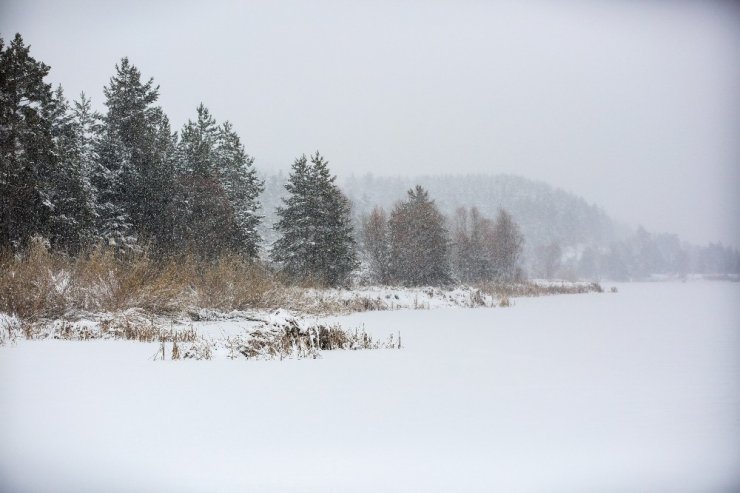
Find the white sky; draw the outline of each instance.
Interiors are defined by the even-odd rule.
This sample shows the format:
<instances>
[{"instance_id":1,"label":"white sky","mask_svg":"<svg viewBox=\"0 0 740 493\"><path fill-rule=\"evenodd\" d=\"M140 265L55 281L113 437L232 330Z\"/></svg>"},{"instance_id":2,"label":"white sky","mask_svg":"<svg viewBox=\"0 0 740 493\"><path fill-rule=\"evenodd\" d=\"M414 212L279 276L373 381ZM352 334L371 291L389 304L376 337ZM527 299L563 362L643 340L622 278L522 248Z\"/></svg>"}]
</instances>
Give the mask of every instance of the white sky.
<instances>
[{"instance_id":1,"label":"white sky","mask_svg":"<svg viewBox=\"0 0 740 493\"><path fill-rule=\"evenodd\" d=\"M51 81L61 82L70 97L84 90L99 104L115 63L124 55L161 86L160 102L178 129L202 100L219 120L231 119L262 170L287 170L297 154L320 149L338 174L509 173L544 180L602 205L615 218L656 231L676 232L692 242L722 241L740 246L740 69L740 9L731 2L592 1L548 2L399 1L335 2L73 2L4 0L0 6L0 31L5 39L20 31L36 57L52 66Z\"/></svg>"}]
</instances>

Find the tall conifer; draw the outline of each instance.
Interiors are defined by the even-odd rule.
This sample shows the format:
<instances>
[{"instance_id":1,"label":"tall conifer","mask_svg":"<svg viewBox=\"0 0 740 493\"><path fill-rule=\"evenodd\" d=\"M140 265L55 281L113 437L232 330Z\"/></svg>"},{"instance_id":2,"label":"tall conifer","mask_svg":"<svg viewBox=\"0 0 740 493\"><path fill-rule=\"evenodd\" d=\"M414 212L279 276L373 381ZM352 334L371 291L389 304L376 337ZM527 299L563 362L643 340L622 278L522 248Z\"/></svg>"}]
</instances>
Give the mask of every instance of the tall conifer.
<instances>
[{"instance_id":1,"label":"tall conifer","mask_svg":"<svg viewBox=\"0 0 740 493\"><path fill-rule=\"evenodd\" d=\"M280 263L288 274L300 278L314 279L329 285L343 284L358 264L352 224L350 203L335 183L336 177L331 175L327 161L317 152L308 160L304 154L294 162L288 182L285 187L289 194L283 201L284 205L277 209L279 220L274 228L282 235L273 245L270 258Z\"/></svg>"}]
</instances>

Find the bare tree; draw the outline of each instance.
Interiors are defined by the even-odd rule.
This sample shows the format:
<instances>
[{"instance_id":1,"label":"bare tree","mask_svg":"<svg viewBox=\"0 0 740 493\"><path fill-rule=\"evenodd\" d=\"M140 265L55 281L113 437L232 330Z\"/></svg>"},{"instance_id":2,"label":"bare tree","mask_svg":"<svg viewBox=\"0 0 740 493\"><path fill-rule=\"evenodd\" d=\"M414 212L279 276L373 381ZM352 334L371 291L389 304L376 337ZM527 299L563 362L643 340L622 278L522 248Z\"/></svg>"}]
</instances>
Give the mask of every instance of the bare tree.
<instances>
[{"instance_id":1,"label":"bare tree","mask_svg":"<svg viewBox=\"0 0 740 493\"><path fill-rule=\"evenodd\" d=\"M504 209L500 209L494 226L492 232L492 237L488 240L492 246L492 257L494 273L494 277L498 280L509 281L517 279L521 274L518 263L522 252L524 240L517 224L509 213Z\"/></svg>"},{"instance_id":2,"label":"bare tree","mask_svg":"<svg viewBox=\"0 0 740 493\"><path fill-rule=\"evenodd\" d=\"M388 229L388 219L385 210L381 207L375 207L369 215L362 218L362 226L361 237L363 249L369 261L370 272L374 281L383 284L387 284L390 280L390 259Z\"/></svg>"},{"instance_id":3,"label":"bare tree","mask_svg":"<svg viewBox=\"0 0 740 493\"><path fill-rule=\"evenodd\" d=\"M455 272L459 279L466 282L477 282L489 280L493 277L492 244L490 240L493 236L493 225L491 221L483 216L475 206L469 210L462 208L458 208L453 218L452 235L452 261Z\"/></svg>"}]
</instances>

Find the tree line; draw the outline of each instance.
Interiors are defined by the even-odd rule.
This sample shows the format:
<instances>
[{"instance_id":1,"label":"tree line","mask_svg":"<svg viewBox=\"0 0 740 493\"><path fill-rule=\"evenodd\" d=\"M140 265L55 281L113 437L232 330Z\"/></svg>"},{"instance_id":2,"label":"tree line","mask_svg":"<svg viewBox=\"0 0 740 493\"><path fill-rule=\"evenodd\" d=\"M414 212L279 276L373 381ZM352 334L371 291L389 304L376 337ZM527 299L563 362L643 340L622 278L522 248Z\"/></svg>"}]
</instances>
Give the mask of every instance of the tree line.
<instances>
[{"instance_id":1,"label":"tree line","mask_svg":"<svg viewBox=\"0 0 740 493\"><path fill-rule=\"evenodd\" d=\"M202 103L179 132L173 131L165 112L157 104L160 89L126 58L121 58L103 92L105 113L93 111L90 99L83 94L70 103L60 86L54 90L45 80L51 68L32 57L20 34L7 45L0 37L0 90L3 96L0 117L0 250L22 253L33 237L43 237L54 250L76 255L100 243L123 255L143 249L159 257L192 254L207 261L232 252L257 261L261 240L257 227L261 221L259 197L265 186L230 122L219 123ZM302 155L294 161L274 228L279 236L269 250L269 258L292 278L309 279L330 285L344 284L365 258L369 261L372 278L381 283L444 284L456 277L465 281L515 278L522 237L510 216L503 210L495 224L471 210L471 223L458 222L450 239L443 216L421 186L409 191L407 201L399 202L386 219L383 209L374 211L357 234L354 230L349 199L339 189L324 157L318 151L309 157Z\"/></svg>"},{"instance_id":2,"label":"tree line","mask_svg":"<svg viewBox=\"0 0 740 493\"><path fill-rule=\"evenodd\" d=\"M594 279L608 278L612 280L625 281L655 278L684 278L692 274L698 274L722 277L740 276L740 252L733 248L719 243L711 243L705 246L699 246L681 242L676 234L658 234L650 233L641 226L623 240L615 240L606 245L598 246L585 246L579 251L571 247L565 247L556 241L535 247L534 260L529 272L535 276L547 278L567 278Z\"/></svg>"},{"instance_id":3,"label":"tree line","mask_svg":"<svg viewBox=\"0 0 740 493\"><path fill-rule=\"evenodd\" d=\"M19 34L7 47L0 39L0 82L2 93L0 150L2 158L1 181L0 248L22 250L34 235L44 236L53 248L74 254L94 243L106 244L123 253L145 246L162 255L186 248L205 258L227 250L255 257L259 238L256 233L258 197L263 187L239 138L228 121L219 125L201 103L195 119L187 122L179 133L171 131L169 120L157 103L159 89L150 78L146 81L126 57L121 60L104 91L106 112L102 114L92 111L90 99L83 94L71 104L59 86L55 91L44 81L50 67L34 59Z\"/></svg>"},{"instance_id":4,"label":"tree line","mask_svg":"<svg viewBox=\"0 0 740 493\"><path fill-rule=\"evenodd\" d=\"M509 281L521 279L523 275L519 263L524 240L515 221L506 210L500 210L495 222L483 216L475 206L471 209L461 208L456 211L452 231L448 232L445 219L429 196L427 191L419 185L408 191L407 200L397 203L389 215L379 206L362 219L362 230L363 250L367 258L371 279L382 284L401 283L418 285L450 283L454 280L472 283L491 281Z\"/></svg>"},{"instance_id":5,"label":"tree line","mask_svg":"<svg viewBox=\"0 0 740 493\"><path fill-rule=\"evenodd\" d=\"M160 89L125 58L120 60L103 92L105 112L93 111L90 99L83 94L69 102L60 86L54 89L45 80L51 68L33 57L19 34L7 45L0 37L0 251L22 252L34 237L44 238L53 250L75 255L101 244L121 255L145 250L157 257L190 254L208 261L229 253L255 260L267 249L268 259L290 277L335 285L344 283L353 275L378 283L435 284L518 279L529 273L538 277L640 279L655 274L670 276L693 273L740 274L740 252L717 243L702 247L681 243L675 235L653 235L640 228L632 236L603 245L554 241L529 244L529 258L522 259L523 234L509 212L500 210L493 221L476 208L452 210L448 221L422 186L415 187L387 213L381 206L353 220L351 203L339 188L325 158L317 152L309 157L302 155L294 162L273 227L275 239L266 249L260 234L263 217L259 199L265 187L232 124L218 121L202 103L181 130L174 132L164 111L157 104Z\"/></svg>"}]
</instances>

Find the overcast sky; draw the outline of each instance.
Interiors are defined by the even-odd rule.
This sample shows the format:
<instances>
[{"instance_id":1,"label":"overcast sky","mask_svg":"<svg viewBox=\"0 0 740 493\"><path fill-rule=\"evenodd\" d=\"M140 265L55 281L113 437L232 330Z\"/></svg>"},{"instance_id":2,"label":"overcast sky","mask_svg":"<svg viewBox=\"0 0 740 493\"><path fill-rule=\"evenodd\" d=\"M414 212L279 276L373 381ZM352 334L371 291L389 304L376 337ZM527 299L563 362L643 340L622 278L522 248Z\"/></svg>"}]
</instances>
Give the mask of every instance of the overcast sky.
<instances>
[{"instance_id":1,"label":"overcast sky","mask_svg":"<svg viewBox=\"0 0 740 493\"><path fill-rule=\"evenodd\" d=\"M337 174L511 173L546 181L601 205L615 218L653 230L679 233L685 239L701 243L718 240L740 246L740 11L732 2L625 1L519 2L412 1L322 2L80 2L3 0L0 4L0 31L5 39L21 31L34 56L52 66L50 81L62 84L70 97L83 90L101 105L103 88L119 58L125 56L161 86L160 102L178 129L203 101L219 120L231 120L262 171L287 170L297 155L320 148Z\"/></svg>"}]
</instances>

